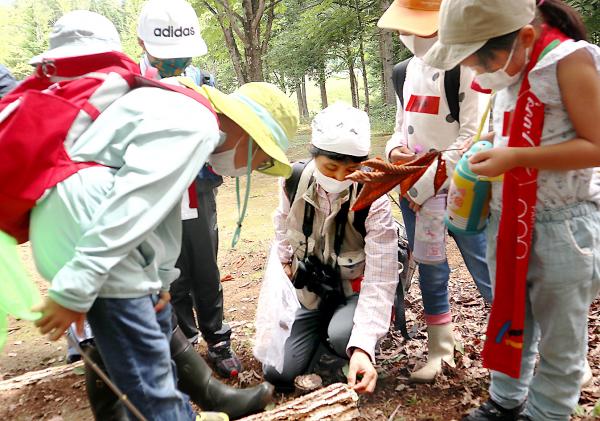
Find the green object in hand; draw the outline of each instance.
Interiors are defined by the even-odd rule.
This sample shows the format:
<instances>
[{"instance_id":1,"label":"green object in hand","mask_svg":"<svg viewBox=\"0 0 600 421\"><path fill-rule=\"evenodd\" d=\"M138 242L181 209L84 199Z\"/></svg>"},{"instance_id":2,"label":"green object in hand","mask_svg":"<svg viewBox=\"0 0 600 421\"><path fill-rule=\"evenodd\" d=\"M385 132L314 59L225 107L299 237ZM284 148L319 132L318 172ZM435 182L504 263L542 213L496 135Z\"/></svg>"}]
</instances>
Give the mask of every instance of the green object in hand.
<instances>
[{"instance_id":1,"label":"green object in hand","mask_svg":"<svg viewBox=\"0 0 600 421\"><path fill-rule=\"evenodd\" d=\"M0 350L6 340L8 327L7 316L11 315L16 318L28 320L37 320L41 315L41 313L31 311L32 307L41 303L41 297L36 286L28 276L22 264L17 251L17 243L15 239L2 231L0 231L0 291L3 291L0 295Z\"/></svg>"}]
</instances>

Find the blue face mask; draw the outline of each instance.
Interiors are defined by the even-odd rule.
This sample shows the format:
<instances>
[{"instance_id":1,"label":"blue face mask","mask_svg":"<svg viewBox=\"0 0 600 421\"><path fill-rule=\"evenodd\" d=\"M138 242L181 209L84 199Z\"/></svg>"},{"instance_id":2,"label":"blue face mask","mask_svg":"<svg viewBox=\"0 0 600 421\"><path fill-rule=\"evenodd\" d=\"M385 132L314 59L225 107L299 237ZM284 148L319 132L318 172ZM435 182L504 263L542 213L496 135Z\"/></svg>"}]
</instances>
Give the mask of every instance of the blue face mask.
<instances>
[{"instance_id":1,"label":"blue face mask","mask_svg":"<svg viewBox=\"0 0 600 421\"><path fill-rule=\"evenodd\" d=\"M162 59L155 58L148 55L148 60L152 67L156 68L162 78L177 76L181 75L190 64L191 64L192 58L186 57L182 58Z\"/></svg>"}]
</instances>

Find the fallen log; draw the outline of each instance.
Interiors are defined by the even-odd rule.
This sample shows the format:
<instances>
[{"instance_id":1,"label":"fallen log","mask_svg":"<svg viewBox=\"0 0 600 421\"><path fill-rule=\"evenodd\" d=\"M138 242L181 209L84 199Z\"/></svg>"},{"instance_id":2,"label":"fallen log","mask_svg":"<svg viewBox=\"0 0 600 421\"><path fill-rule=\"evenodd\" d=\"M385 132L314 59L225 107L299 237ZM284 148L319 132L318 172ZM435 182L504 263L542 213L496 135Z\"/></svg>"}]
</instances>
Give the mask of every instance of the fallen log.
<instances>
[{"instance_id":1,"label":"fallen log","mask_svg":"<svg viewBox=\"0 0 600 421\"><path fill-rule=\"evenodd\" d=\"M83 362L81 361L71 364L52 367L37 371L28 372L16 377L1 381L0 382L0 391L5 391L19 389L30 384L62 378L72 374L74 369L83 366Z\"/></svg>"},{"instance_id":2,"label":"fallen log","mask_svg":"<svg viewBox=\"0 0 600 421\"><path fill-rule=\"evenodd\" d=\"M281 405L271 410L251 416L240 419L239 421L282 421L286 420L319 421L346 421L355 419L359 417L359 413L357 404L358 400L357 394L347 384L337 383L303 396Z\"/></svg>"}]
</instances>

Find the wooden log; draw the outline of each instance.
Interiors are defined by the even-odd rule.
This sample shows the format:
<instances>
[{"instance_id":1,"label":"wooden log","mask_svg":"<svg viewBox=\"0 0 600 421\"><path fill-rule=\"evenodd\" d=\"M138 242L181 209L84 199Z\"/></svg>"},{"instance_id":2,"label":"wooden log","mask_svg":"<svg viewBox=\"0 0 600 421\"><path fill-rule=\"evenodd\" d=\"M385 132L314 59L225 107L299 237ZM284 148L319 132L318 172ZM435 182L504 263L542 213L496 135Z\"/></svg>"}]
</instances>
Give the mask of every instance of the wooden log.
<instances>
[{"instance_id":1,"label":"wooden log","mask_svg":"<svg viewBox=\"0 0 600 421\"><path fill-rule=\"evenodd\" d=\"M281 405L271 410L251 416L243 418L238 421L282 421L286 420L319 421L346 421L355 419L359 417L359 413L357 404L358 398L357 393L347 385L342 383L337 383L303 396Z\"/></svg>"},{"instance_id":2,"label":"wooden log","mask_svg":"<svg viewBox=\"0 0 600 421\"><path fill-rule=\"evenodd\" d=\"M19 389L27 385L40 382L62 378L72 374L74 369L79 367L83 367L83 361L79 361L72 364L52 367L37 371L28 372L16 377L1 381L0 382L0 391L5 391Z\"/></svg>"}]
</instances>

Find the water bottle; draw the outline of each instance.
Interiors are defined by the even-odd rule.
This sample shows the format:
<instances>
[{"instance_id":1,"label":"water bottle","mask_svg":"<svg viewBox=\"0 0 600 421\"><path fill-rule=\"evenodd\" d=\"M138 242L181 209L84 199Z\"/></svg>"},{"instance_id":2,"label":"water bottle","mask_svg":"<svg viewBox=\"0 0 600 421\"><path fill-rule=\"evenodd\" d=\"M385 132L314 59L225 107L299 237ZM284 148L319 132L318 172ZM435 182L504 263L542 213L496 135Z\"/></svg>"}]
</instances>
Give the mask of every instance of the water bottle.
<instances>
[{"instance_id":1,"label":"water bottle","mask_svg":"<svg viewBox=\"0 0 600 421\"><path fill-rule=\"evenodd\" d=\"M444 220L446 209L446 194L441 194L430 198L424 202L422 206L416 214L415 235L413 251L414 260L419 263L430 264L437 264L446 261L446 228Z\"/></svg>"},{"instance_id":2,"label":"water bottle","mask_svg":"<svg viewBox=\"0 0 600 421\"><path fill-rule=\"evenodd\" d=\"M491 182L478 176L469 169L468 161L471 156L478 152L490 149L494 146L488 141L478 141L462 156L457 165L452 178L448 194L447 212L445 220L448 229L457 234L473 235L482 232L486 225L489 213L489 203L491 195Z\"/></svg>"}]
</instances>

